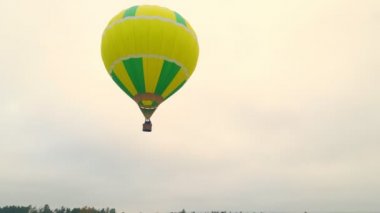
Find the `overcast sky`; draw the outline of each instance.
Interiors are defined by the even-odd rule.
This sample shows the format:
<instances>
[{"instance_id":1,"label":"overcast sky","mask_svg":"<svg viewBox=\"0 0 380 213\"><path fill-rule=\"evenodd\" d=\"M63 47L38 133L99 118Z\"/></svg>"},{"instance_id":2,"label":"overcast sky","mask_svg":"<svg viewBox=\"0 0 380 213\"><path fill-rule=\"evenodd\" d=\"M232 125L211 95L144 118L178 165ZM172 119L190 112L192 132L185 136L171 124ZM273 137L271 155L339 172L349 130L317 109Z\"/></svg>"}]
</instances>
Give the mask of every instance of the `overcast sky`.
<instances>
[{"instance_id":1,"label":"overcast sky","mask_svg":"<svg viewBox=\"0 0 380 213\"><path fill-rule=\"evenodd\" d=\"M138 212L189 210L319 211L380 210L380 0L290 0L286 1L214 0L171 1L69 0L0 0L0 205L43 205L75 207L83 206L114 207L119 211ZM156 4L176 10L191 23L197 34L200 46L200 55L198 65L192 77L180 91L160 106L153 117L153 133L141 132L143 117L136 104L125 95L109 77L100 57L100 45L102 33L109 19L121 10L137 4Z\"/></svg>"}]
</instances>

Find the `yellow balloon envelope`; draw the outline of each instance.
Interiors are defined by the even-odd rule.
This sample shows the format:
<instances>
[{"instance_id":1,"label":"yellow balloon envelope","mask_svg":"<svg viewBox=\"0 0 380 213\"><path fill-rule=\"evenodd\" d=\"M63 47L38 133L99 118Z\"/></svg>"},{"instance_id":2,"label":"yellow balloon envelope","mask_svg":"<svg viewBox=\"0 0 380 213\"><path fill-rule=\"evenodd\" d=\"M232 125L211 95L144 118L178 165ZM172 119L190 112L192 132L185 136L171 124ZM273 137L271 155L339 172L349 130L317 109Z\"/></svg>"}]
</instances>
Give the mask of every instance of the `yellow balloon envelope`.
<instances>
[{"instance_id":1,"label":"yellow balloon envelope","mask_svg":"<svg viewBox=\"0 0 380 213\"><path fill-rule=\"evenodd\" d=\"M143 131L151 131L151 125L150 118L158 106L181 88L192 74L196 66L199 50L196 34L188 22L178 13L163 7L143 5L144 6L135 6L122 11L111 19L103 33L101 49L104 65L114 81L123 91L137 103L142 112L145 117L145 122L143 126Z\"/></svg>"}]
</instances>

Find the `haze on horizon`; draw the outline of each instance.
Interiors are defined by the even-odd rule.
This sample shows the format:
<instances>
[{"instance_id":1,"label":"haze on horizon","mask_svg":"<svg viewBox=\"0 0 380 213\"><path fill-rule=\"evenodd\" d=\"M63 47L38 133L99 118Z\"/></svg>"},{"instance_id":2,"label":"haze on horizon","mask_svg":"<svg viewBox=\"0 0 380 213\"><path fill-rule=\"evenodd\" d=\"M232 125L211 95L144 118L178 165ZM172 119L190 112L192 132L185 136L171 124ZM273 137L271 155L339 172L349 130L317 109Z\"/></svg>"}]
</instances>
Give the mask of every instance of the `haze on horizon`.
<instances>
[{"instance_id":1,"label":"haze on horizon","mask_svg":"<svg viewBox=\"0 0 380 213\"><path fill-rule=\"evenodd\" d=\"M281 211L380 211L380 112L380 0L272 0L200 1L148 0L144 1L36 0L2 0L0 4L0 154L0 205L24 205L60 207L93 206L97 208L111 207L120 212L166 212L184 209L192 211L220 210ZM176 10L189 21L197 33L200 46L200 55L198 65L192 77L180 91L162 104L153 117L153 132L149 134L140 131L143 118L136 105L112 82L103 65L100 54L101 35L109 19L121 10L137 4L156 4Z\"/></svg>"}]
</instances>

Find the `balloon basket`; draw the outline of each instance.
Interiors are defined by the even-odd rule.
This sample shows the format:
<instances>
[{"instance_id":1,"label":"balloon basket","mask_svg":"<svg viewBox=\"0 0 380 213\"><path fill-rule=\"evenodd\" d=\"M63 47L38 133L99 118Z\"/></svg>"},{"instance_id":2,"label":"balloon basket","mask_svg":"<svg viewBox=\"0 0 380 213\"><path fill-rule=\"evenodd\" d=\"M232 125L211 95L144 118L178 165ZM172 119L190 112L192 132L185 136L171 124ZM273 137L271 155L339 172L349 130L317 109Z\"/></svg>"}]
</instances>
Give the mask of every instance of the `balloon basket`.
<instances>
[{"instance_id":1,"label":"balloon basket","mask_svg":"<svg viewBox=\"0 0 380 213\"><path fill-rule=\"evenodd\" d=\"M152 130L152 124L150 120L146 120L144 124L143 125L143 132L151 132Z\"/></svg>"}]
</instances>

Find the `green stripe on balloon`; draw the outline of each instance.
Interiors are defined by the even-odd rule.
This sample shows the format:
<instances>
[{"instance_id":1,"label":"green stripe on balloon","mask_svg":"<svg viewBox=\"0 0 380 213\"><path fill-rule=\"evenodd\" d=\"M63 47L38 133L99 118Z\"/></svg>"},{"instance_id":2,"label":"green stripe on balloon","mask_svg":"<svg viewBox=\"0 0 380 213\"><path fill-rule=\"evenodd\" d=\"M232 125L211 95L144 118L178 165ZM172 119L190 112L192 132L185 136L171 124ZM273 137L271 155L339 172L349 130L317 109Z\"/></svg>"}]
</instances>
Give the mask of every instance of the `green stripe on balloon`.
<instances>
[{"instance_id":1,"label":"green stripe on balloon","mask_svg":"<svg viewBox=\"0 0 380 213\"><path fill-rule=\"evenodd\" d=\"M115 72L112 71L111 74L111 76L115 83L130 97L133 98L133 96L130 92L124 85L116 75Z\"/></svg>"},{"instance_id":2,"label":"green stripe on balloon","mask_svg":"<svg viewBox=\"0 0 380 213\"><path fill-rule=\"evenodd\" d=\"M138 6L134 6L128 9L124 12L124 16L122 17L135 16Z\"/></svg>"},{"instance_id":3,"label":"green stripe on balloon","mask_svg":"<svg viewBox=\"0 0 380 213\"><path fill-rule=\"evenodd\" d=\"M185 26L186 26L186 21L185 20L179 13L175 12L176 20L176 22L181 24Z\"/></svg>"},{"instance_id":4,"label":"green stripe on balloon","mask_svg":"<svg viewBox=\"0 0 380 213\"><path fill-rule=\"evenodd\" d=\"M177 65L177 64L173 62L169 62L165 60L163 65L162 68L158 82L155 90L155 94L160 95L161 95L172 81L180 69L181 67Z\"/></svg>"},{"instance_id":5,"label":"green stripe on balloon","mask_svg":"<svg viewBox=\"0 0 380 213\"><path fill-rule=\"evenodd\" d=\"M123 63L124 66L127 71L129 76L137 91L137 93L145 93L145 84L143 66L143 59L141 58L129 58L131 59L124 60Z\"/></svg>"},{"instance_id":6,"label":"green stripe on balloon","mask_svg":"<svg viewBox=\"0 0 380 213\"><path fill-rule=\"evenodd\" d=\"M186 80L184 80L181 84L176 87L177 88L173 90L165 99L165 100L169 98L180 89L182 88L182 87L186 82Z\"/></svg>"}]
</instances>

